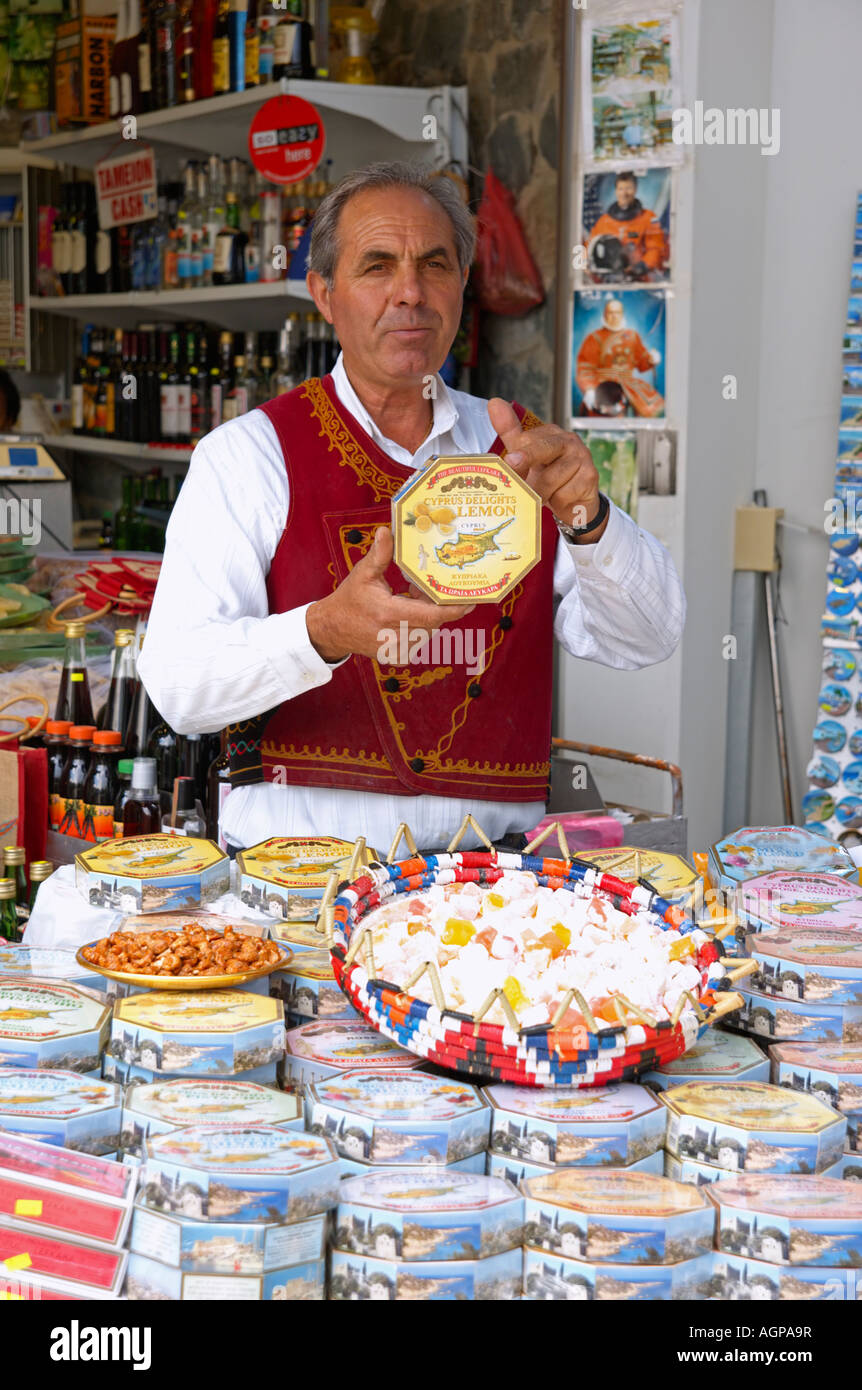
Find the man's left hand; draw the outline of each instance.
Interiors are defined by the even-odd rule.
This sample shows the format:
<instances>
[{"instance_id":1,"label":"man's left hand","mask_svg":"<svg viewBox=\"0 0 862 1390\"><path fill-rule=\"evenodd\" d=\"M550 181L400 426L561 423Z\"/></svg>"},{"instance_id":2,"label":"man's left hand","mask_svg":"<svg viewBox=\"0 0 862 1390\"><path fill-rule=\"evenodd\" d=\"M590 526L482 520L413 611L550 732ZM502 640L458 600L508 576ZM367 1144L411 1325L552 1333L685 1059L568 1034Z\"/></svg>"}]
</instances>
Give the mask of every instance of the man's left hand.
<instances>
[{"instance_id":1,"label":"man's left hand","mask_svg":"<svg viewBox=\"0 0 862 1390\"><path fill-rule=\"evenodd\" d=\"M589 524L597 515L600 503L598 474L587 447L577 436L549 423L529 430L523 429L511 404L500 398L493 398L489 403L489 419L506 448L506 461L539 496L560 523L577 529ZM584 543L596 543L607 525L607 517L602 525L583 538Z\"/></svg>"}]
</instances>

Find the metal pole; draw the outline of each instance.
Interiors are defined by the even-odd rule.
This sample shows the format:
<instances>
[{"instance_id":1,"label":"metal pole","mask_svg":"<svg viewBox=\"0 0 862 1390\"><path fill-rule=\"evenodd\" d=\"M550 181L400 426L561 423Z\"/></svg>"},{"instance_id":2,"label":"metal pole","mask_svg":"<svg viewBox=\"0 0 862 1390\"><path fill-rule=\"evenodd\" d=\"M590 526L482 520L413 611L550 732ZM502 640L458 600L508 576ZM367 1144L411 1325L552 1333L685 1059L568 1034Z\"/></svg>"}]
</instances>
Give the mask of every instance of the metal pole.
<instances>
[{"instance_id":1,"label":"metal pole","mask_svg":"<svg viewBox=\"0 0 862 1390\"><path fill-rule=\"evenodd\" d=\"M783 701L776 626L775 601L772 574L766 571L763 576L764 593L765 597L771 673L777 738L779 767L782 785L783 812L786 824L793 824L794 820L788 752L787 748ZM754 494L754 503L759 506L766 506L766 492L757 489Z\"/></svg>"},{"instance_id":2,"label":"metal pole","mask_svg":"<svg viewBox=\"0 0 862 1390\"><path fill-rule=\"evenodd\" d=\"M554 337L553 418L560 427L569 429L571 417L571 392L570 351L573 275L572 261L574 246L573 221L573 196L575 184L575 154L578 136L579 86L577 82L577 69L580 33L579 18L570 0L564 0L562 7L562 47L560 71L559 104L558 208L557 219L556 304Z\"/></svg>"}]
</instances>

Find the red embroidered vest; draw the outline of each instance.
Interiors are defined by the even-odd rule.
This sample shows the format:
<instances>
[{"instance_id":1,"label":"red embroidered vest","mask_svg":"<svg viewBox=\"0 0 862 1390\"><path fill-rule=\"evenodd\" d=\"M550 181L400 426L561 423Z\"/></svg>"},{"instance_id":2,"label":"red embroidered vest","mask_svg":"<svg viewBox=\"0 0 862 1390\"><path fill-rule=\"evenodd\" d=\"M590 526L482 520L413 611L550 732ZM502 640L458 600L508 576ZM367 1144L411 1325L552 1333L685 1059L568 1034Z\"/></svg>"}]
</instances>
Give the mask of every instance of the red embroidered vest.
<instances>
[{"instance_id":1,"label":"red embroidered vest","mask_svg":"<svg viewBox=\"0 0 862 1390\"><path fill-rule=\"evenodd\" d=\"M551 732L553 625L553 574L558 532L550 510L542 508L542 560L500 605L480 605L449 628L472 627L484 637L485 668L481 675L468 675L465 665L384 665L358 654L335 670L331 682L285 702L268 718L261 744L263 775L269 781L407 795L424 794L514 802L546 800ZM261 407L273 423L282 447L290 490L289 516L266 582L271 614L313 602L336 588L370 546L377 525L390 523L390 499L409 474L386 456L339 401L331 377L310 380ZM393 563L384 575L393 592L407 592L407 581ZM519 416L530 428L540 422L515 404ZM491 451L502 455L503 443L497 437Z\"/></svg>"}]
</instances>

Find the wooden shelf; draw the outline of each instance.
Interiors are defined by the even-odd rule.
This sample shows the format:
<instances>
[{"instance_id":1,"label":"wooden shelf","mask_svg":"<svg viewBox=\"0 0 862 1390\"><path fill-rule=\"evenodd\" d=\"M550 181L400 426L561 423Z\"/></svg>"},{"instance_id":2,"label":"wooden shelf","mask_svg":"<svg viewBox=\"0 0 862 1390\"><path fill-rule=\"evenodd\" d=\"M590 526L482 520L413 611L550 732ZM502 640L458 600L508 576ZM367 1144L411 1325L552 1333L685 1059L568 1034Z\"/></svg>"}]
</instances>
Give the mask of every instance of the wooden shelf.
<instances>
[{"instance_id":1,"label":"wooden shelf","mask_svg":"<svg viewBox=\"0 0 862 1390\"><path fill-rule=\"evenodd\" d=\"M185 465L191 457L192 449L186 446L163 446L72 434L45 436L44 443L49 452L53 449L61 449L73 452L153 463L175 463Z\"/></svg>"},{"instance_id":2,"label":"wooden shelf","mask_svg":"<svg viewBox=\"0 0 862 1390\"><path fill-rule=\"evenodd\" d=\"M32 297L29 304L33 310L118 327L131 328L133 319L178 322L201 319L234 331L279 328L290 310L313 303L303 280L281 280L272 282L178 290L141 291L122 294L77 295L62 297Z\"/></svg>"}]
</instances>

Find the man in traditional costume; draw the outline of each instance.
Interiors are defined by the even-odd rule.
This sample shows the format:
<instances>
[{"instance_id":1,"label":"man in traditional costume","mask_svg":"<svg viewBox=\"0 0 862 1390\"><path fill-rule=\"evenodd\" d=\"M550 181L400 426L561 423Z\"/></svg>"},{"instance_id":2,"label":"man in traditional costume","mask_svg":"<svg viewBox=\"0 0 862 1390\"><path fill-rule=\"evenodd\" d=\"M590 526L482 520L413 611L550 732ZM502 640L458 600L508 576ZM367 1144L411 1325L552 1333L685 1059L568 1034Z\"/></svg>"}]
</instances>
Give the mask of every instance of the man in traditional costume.
<instances>
[{"instance_id":1,"label":"man in traditional costume","mask_svg":"<svg viewBox=\"0 0 862 1390\"><path fill-rule=\"evenodd\" d=\"M583 398L581 413L590 416L621 416L629 409L634 415L645 417L663 416L665 399L651 384L634 373L651 371L660 360L658 351L646 347L636 330L625 327L623 303L618 299L609 299L604 306L602 326L585 337L577 353L575 377Z\"/></svg>"},{"instance_id":2,"label":"man in traditional costume","mask_svg":"<svg viewBox=\"0 0 862 1390\"><path fill-rule=\"evenodd\" d=\"M447 388L438 374L456 334L475 243L474 222L452 180L406 164L380 164L349 174L324 200L314 218L307 283L318 310L334 325L342 351L333 370L218 428L198 444L167 531L164 563L140 662L142 679L162 715L177 732L228 730L234 788L224 803L221 828L231 848L278 835L330 834L383 847L404 819L423 848L444 847L470 809L494 842L533 826L544 812L549 772L554 637L574 655L628 670L667 659L679 643L685 602L673 562L660 544L600 495L590 453L577 437L500 398L489 401ZM542 498L541 561L498 606L441 607L411 589L391 559L390 499L409 475L437 455L488 453L502 454ZM458 665L394 664L381 659L384 641L404 621L410 631L471 626L484 641L484 669L479 676Z\"/></svg>"}]
</instances>

